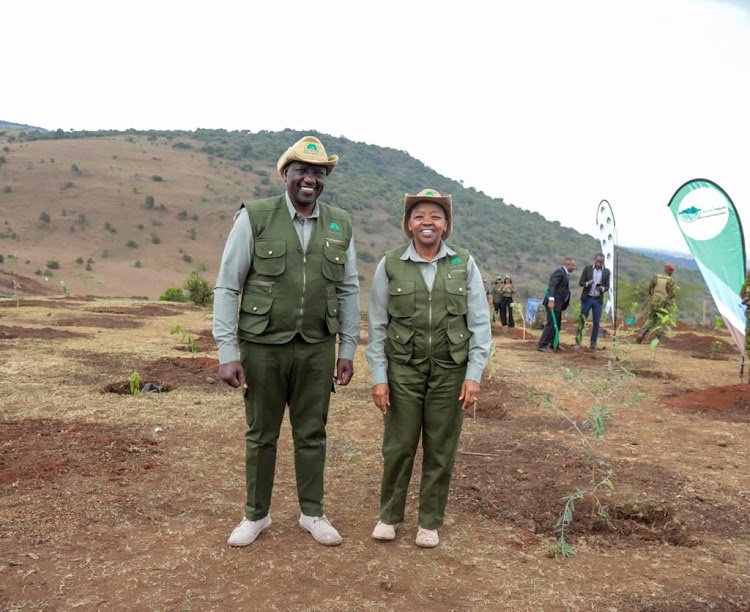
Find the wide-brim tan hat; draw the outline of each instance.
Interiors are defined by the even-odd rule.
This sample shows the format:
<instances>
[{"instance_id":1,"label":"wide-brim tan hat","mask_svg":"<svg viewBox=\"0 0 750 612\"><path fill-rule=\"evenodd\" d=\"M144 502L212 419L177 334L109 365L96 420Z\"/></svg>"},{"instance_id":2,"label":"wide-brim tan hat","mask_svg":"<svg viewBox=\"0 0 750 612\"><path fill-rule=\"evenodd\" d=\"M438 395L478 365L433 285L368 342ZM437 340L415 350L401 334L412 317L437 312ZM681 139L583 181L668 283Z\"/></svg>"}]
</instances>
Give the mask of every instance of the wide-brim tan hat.
<instances>
[{"instance_id":1,"label":"wide-brim tan hat","mask_svg":"<svg viewBox=\"0 0 750 612\"><path fill-rule=\"evenodd\" d=\"M327 166L327 174L331 174L338 162L338 156L334 155L327 155L323 145L319 139L313 136L305 136L290 147L282 154L277 163L277 169L281 177L284 178L284 169L290 163L296 161L312 164Z\"/></svg>"},{"instance_id":2,"label":"wide-brim tan hat","mask_svg":"<svg viewBox=\"0 0 750 612\"><path fill-rule=\"evenodd\" d=\"M407 237L413 239L413 234L410 230L408 224L409 213L414 206L421 202L427 202L437 204L442 207L445 212L447 222L447 226L441 238L446 239L451 235L452 229L452 198L449 194L444 196L435 190L430 188L421 190L417 195L405 194L404 206L403 229Z\"/></svg>"}]
</instances>

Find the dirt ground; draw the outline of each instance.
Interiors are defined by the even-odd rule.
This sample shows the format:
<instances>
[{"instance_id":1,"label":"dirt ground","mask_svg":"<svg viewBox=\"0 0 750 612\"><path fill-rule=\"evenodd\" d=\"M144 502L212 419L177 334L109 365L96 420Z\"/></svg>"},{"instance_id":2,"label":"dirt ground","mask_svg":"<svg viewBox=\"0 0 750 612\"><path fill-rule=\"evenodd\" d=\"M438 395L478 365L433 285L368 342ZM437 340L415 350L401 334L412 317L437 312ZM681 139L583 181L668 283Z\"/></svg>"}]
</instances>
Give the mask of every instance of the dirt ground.
<instances>
[{"instance_id":1,"label":"dirt ground","mask_svg":"<svg viewBox=\"0 0 750 612\"><path fill-rule=\"evenodd\" d=\"M681 328L654 351L624 332L613 349L612 335L601 341L606 351L572 350L571 324L563 327L562 353L536 353L537 331L494 329L495 354L486 370L479 403L466 417L439 548L425 551L414 546L420 461L416 466L404 523L395 542L383 544L369 539L378 511L382 421L370 398L369 376L361 347L357 354L355 380L333 397L328 424L327 513L346 539L341 547L325 549L299 528L290 431L285 421L279 448L271 527L248 549L230 549L225 540L242 515L244 492L244 415L241 396L217 379L217 355L210 338L211 313L180 305L121 300L35 299L0 301L0 610L214 610L237 609L296 610L748 610L750 606L750 386L738 379L739 356L727 333ZM592 515L589 501L578 502L567 538L577 554L567 559L548 557L564 495L588 489L593 467L571 421L582 427L595 395L612 408L604 437L594 444L597 468L613 471L613 490L602 493L612 527ZM164 389L162 393L129 394L132 372ZM626 370L633 373L609 400L606 377ZM196 341L198 353L171 330L178 325Z\"/></svg>"}]
</instances>

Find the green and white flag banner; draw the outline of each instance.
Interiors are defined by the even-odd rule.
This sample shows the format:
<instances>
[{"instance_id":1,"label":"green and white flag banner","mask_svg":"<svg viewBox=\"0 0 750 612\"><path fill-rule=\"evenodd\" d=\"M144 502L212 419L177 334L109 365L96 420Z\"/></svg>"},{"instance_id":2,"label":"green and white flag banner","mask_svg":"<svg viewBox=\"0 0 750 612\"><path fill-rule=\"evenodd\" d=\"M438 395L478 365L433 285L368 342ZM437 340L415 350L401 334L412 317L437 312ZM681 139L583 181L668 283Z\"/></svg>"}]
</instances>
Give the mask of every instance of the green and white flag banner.
<instances>
[{"instance_id":1,"label":"green and white flag banner","mask_svg":"<svg viewBox=\"0 0 750 612\"><path fill-rule=\"evenodd\" d=\"M610 270L610 289L608 293L608 300L605 306L605 312L610 313L613 321L613 327L616 327L616 296L615 289L617 271L616 260L616 254L617 238L615 220L611 206L607 200L602 200L597 207L596 222L596 230L595 234L601 245L601 251L605 257L605 267Z\"/></svg>"},{"instance_id":2,"label":"green and white flag banner","mask_svg":"<svg viewBox=\"0 0 750 612\"><path fill-rule=\"evenodd\" d=\"M695 259L717 307L740 351L744 354L745 314L741 301L740 290L745 278L745 255L744 240L741 223L733 202L723 189L708 179L695 179L685 183L675 193L668 204Z\"/></svg>"}]
</instances>

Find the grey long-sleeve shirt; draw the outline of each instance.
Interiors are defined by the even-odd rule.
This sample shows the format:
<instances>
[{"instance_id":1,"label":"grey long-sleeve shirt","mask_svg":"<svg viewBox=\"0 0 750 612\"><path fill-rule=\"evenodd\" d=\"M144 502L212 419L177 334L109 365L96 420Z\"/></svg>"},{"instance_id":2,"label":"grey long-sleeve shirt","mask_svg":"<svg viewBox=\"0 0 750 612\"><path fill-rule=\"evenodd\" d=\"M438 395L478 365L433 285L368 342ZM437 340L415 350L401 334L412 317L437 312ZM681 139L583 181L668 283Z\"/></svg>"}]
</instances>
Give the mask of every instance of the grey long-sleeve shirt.
<instances>
[{"instance_id":1,"label":"grey long-sleeve shirt","mask_svg":"<svg viewBox=\"0 0 750 612\"><path fill-rule=\"evenodd\" d=\"M467 326L470 332L468 365L465 378L481 383L481 377L487 362L491 346L491 331L485 291L482 283L481 274L473 258L470 255L467 265L467 300L468 312L466 316ZM368 310L368 330L369 338L366 355L371 371L372 385L387 383L387 370L388 362L385 353L385 341L388 322L389 283L385 269L385 257L378 264L373 280ZM442 243L436 258L431 263L423 259L416 251L412 242L402 256L402 260L410 260L416 263L429 290L431 290L436 276L438 260L444 257L457 255L454 250Z\"/></svg>"},{"instance_id":2,"label":"grey long-sleeve shirt","mask_svg":"<svg viewBox=\"0 0 750 612\"><path fill-rule=\"evenodd\" d=\"M240 210L235 216L233 226L225 246L215 287L214 304L213 334L218 346L220 364L240 360L237 345L237 332L239 300L253 260L254 240L250 219L246 211ZM359 281L353 237L348 248L344 279L336 285L336 293L340 303L338 317L340 322L338 357L353 360L360 335L360 322ZM317 202L311 215L306 219L295 210L287 194L285 194L288 209L301 245L306 252L319 215Z\"/></svg>"}]
</instances>

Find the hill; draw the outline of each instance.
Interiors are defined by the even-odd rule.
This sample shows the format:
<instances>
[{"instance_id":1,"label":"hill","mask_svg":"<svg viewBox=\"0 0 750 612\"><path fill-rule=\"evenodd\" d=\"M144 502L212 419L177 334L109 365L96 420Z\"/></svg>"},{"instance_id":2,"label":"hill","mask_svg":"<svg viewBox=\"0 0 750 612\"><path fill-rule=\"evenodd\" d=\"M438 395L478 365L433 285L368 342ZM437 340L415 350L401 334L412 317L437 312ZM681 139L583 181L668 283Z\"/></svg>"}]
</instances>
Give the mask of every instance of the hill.
<instances>
[{"instance_id":1,"label":"hill","mask_svg":"<svg viewBox=\"0 0 750 612\"><path fill-rule=\"evenodd\" d=\"M73 292L106 295L157 297L169 285L181 285L190 270L198 266L206 278L215 279L223 243L231 227L233 214L241 202L281 193L284 187L274 167L281 152L304 133L289 130L257 133L224 130L162 131L33 132L8 130L0 139L0 201L3 211L0 229L0 253L18 253L18 273L43 276L50 260L59 264L54 278L63 278ZM354 221L361 277L366 292L377 261L384 251L402 243L401 218L404 193L415 193L426 186L454 195L455 242L471 250L489 281L497 274L512 274L522 299L541 294L549 274L565 255L577 258L582 266L599 250L597 240L589 236L443 176L402 151L316 134L342 160L326 186L323 200L350 211ZM620 278L632 284L660 270L659 262L625 250L620 255ZM686 313L697 313L707 294L699 274L681 269L677 276L683 290L679 301Z\"/></svg>"}]
</instances>

